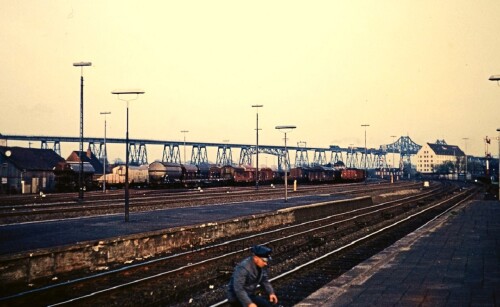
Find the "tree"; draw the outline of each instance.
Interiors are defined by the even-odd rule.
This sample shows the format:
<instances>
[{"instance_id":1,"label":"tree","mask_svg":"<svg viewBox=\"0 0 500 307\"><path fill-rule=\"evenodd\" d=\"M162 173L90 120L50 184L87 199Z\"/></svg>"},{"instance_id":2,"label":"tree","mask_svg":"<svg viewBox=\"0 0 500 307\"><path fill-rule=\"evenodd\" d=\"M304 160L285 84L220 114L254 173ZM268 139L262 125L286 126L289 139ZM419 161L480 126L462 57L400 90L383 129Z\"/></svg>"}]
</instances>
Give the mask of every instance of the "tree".
<instances>
[{"instance_id":1,"label":"tree","mask_svg":"<svg viewBox=\"0 0 500 307\"><path fill-rule=\"evenodd\" d=\"M450 161L446 161L441 164L434 166L434 172L438 174L448 174L456 172L456 165L454 162Z\"/></svg>"}]
</instances>

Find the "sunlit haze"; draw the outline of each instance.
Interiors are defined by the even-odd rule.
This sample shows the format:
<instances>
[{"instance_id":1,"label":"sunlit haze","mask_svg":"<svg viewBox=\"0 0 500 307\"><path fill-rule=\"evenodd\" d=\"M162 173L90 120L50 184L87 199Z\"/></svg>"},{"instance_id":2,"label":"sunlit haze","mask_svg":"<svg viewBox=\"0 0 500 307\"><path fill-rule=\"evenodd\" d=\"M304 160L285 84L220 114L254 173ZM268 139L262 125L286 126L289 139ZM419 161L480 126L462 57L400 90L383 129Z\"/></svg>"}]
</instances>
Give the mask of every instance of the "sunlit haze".
<instances>
[{"instance_id":1,"label":"sunlit haze","mask_svg":"<svg viewBox=\"0 0 500 307\"><path fill-rule=\"evenodd\" d=\"M296 125L296 129L288 135L290 145L302 141L311 147L346 146L364 146L364 124L370 125L367 129L367 147L377 147L394 142L390 135L409 136L420 145L440 139L463 148L467 137L467 154L483 156L485 152L484 137L495 138L500 124L500 86L487 78L500 73L500 1L427 1L149 1L3 1L0 16L0 115L0 133L26 135L79 136L80 92L80 68L72 66L74 62L87 61L93 65L84 69L84 133L87 138L104 136L104 118L99 112L112 112L107 117L107 137L125 138L126 104L110 92L119 89L141 89L146 93L130 103L130 138L179 141L185 136L188 141L255 144L256 109L251 106L259 103L260 145L278 145L283 143L283 134L274 128L278 125ZM110 151L110 159L125 156L122 145ZM75 143L62 145L64 157L79 146ZM150 160L161 159L161 147L159 155L150 148ZM490 152L497 157L496 143L492 142Z\"/></svg>"}]
</instances>

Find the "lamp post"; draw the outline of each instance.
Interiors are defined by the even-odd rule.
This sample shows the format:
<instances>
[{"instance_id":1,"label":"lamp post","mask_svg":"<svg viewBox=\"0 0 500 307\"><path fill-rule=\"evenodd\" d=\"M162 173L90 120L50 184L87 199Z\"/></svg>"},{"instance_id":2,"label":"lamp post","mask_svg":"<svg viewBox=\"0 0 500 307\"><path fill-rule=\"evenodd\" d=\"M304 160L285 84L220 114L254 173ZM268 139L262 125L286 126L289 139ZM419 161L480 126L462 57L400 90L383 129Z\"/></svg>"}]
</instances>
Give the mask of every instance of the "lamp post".
<instances>
[{"instance_id":1,"label":"lamp post","mask_svg":"<svg viewBox=\"0 0 500 307\"><path fill-rule=\"evenodd\" d=\"M498 140L499 144L499 160L498 173L499 171L498 178L498 184L499 188L498 193L498 198L500 201L500 133L499 134ZM488 79L491 81L496 81L499 86L500 84L500 75L493 75ZM500 128L499 128L496 130L500 132L500 130Z\"/></svg>"},{"instance_id":2,"label":"lamp post","mask_svg":"<svg viewBox=\"0 0 500 307\"><path fill-rule=\"evenodd\" d=\"M367 148L366 141L367 127L371 126L368 124L362 124L361 126L365 128L365 157L364 161L365 167L365 173L366 177L365 180L365 184L367 184L368 173L367 170Z\"/></svg>"},{"instance_id":3,"label":"lamp post","mask_svg":"<svg viewBox=\"0 0 500 307\"><path fill-rule=\"evenodd\" d=\"M393 172L395 168L395 147L394 145L393 152ZM393 146L395 143L395 138L398 136L392 135L391 136L393 139Z\"/></svg>"},{"instance_id":4,"label":"lamp post","mask_svg":"<svg viewBox=\"0 0 500 307\"><path fill-rule=\"evenodd\" d=\"M393 153L392 158L393 162L391 174L391 183L395 182L394 181L395 169L395 138L398 136L394 135L391 135L391 136L393 139Z\"/></svg>"},{"instance_id":5,"label":"lamp post","mask_svg":"<svg viewBox=\"0 0 500 307\"><path fill-rule=\"evenodd\" d=\"M253 108L256 108L256 170L255 174L256 180L256 189L260 188L259 187L259 129L258 122L259 124L258 115L258 108L260 108L264 106L262 105L252 105Z\"/></svg>"},{"instance_id":6,"label":"lamp post","mask_svg":"<svg viewBox=\"0 0 500 307\"><path fill-rule=\"evenodd\" d=\"M465 142L465 150L464 154L465 158L465 167L464 182L467 182L467 171L468 173L467 166L467 159L468 161L467 156L467 140L470 138L462 138Z\"/></svg>"},{"instance_id":7,"label":"lamp post","mask_svg":"<svg viewBox=\"0 0 500 307\"><path fill-rule=\"evenodd\" d=\"M106 136L107 120L106 116L112 113L110 112L100 112L101 115L104 115L105 120L104 123L104 146L103 165L103 192L106 193L106 167L107 153Z\"/></svg>"},{"instance_id":8,"label":"lamp post","mask_svg":"<svg viewBox=\"0 0 500 307\"><path fill-rule=\"evenodd\" d=\"M126 101L126 159L125 182L125 222L129 222L129 184L128 175L129 169L128 171L129 165L128 167L129 161L129 103L130 101L138 99L139 95L146 93L143 91L135 91L114 91L110 93L117 95L118 100ZM125 97L132 97L128 99L121 98L121 95L125 95ZM130 95L136 95L134 96L128 96Z\"/></svg>"},{"instance_id":9,"label":"lamp post","mask_svg":"<svg viewBox=\"0 0 500 307\"><path fill-rule=\"evenodd\" d=\"M288 164L287 145L287 132L288 132L296 128L296 126L293 126L290 125L286 126L277 126L274 128L280 130L284 133L285 147L285 177L284 181L285 187L285 200L283 201L287 202L287 185L288 187L287 180Z\"/></svg>"},{"instance_id":10,"label":"lamp post","mask_svg":"<svg viewBox=\"0 0 500 307\"><path fill-rule=\"evenodd\" d=\"M497 128L496 131L499 132L498 141L498 155L499 153L498 162L498 171L497 175L498 179L497 180L499 188L498 193L498 198L500 202L500 128Z\"/></svg>"},{"instance_id":11,"label":"lamp post","mask_svg":"<svg viewBox=\"0 0 500 307\"><path fill-rule=\"evenodd\" d=\"M184 145L183 143L184 151L184 163L186 163L186 133L190 132L187 130L181 130L180 132L184 134Z\"/></svg>"},{"instance_id":12,"label":"lamp post","mask_svg":"<svg viewBox=\"0 0 500 307\"><path fill-rule=\"evenodd\" d=\"M347 166L346 164L346 167L354 167L353 164L354 166L353 159L354 161L353 156L353 148L354 144L349 144L350 152L350 159L347 160L349 161L347 161L349 165ZM349 153L346 154L349 156Z\"/></svg>"},{"instance_id":13,"label":"lamp post","mask_svg":"<svg viewBox=\"0 0 500 307\"><path fill-rule=\"evenodd\" d=\"M80 67L81 71L80 86L80 137L79 158L80 162L79 175L79 201L83 201L84 194L83 191L83 178L84 174L83 169L83 159L82 155L83 149L83 138L84 130L83 117L84 119L83 104L84 97L83 90L84 86L83 67L92 65L91 62L75 62L72 66Z\"/></svg>"}]
</instances>

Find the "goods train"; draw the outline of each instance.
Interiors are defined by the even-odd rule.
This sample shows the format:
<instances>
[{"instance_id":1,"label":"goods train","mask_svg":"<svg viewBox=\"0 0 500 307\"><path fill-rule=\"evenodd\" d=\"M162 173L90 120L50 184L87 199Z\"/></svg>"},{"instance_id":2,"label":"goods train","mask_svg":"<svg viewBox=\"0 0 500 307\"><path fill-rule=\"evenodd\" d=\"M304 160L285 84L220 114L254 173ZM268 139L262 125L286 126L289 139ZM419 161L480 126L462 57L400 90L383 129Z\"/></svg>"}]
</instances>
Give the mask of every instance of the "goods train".
<instances>
[{"instance_id":1,"label":"goods train","mask_svg":"<svg viewBox=\"0 0 500 307\"><path fill-rule=\"evenodd\" d=\"M126 165L119 165L112 168L110 173L104 176L100 176L96 179L99 186L103 185L104 178L105 178L107 186L114 187L123 187L125 180L125 175ZM148 186L149 174L148 165L142 165L140 166L129 166L129 184L133 186Z\"/></svg>"},{"instance_id":2,"label":"goods train","mask_svg":"<svg viewBox=\"0 0 500 307\"><path fill-rule=\"evenodd\" d=\"M256 178L256 168L244 165L236 166L229 165L221 166L210 164L193 165L156 161L148 165L138 166L129 166L129 185L134 186L157 188L178 187L192 187L238 185L248 185L255 184ZM296 181L303 184L357 182L365 180L366 175L364 170L350 168L346 168L341 161L333 165L306 167L293 167L288 174L288 181ZM125 180L125 165L120 165L113 168L111 172L105 176L94 174L94 186L102 187L104 179L108 188L123 187ZM265 167L258 170L259 183L264 184L279 183L283 182L284 172L275 171L270 168Z\"/></svg>"},{"instance_id":3,"label":"goods train","mask_svg":"<svg viewBox=\"0 0 500 307\"><path fill-rule=\"evenodd\" d=\"M149 182L151 187L172 186L196 186L219 185L227 185L255 183L255 178L256 172L255 168L248 166L234 166L228 165L220 167L215 165L207 164L201 164L200 166L162 162L157 161L149 164ZM264 183L273 182L276 178L276 174L269 168L263 168L259 170L259 181Z\"/></svg>"},{"instance_id":4,"label":"goods train","mask_svg":"<svg viewBox=\"0 0 500 307\"><path fill-rule=\"evenodd\" d=\"M245 185L254 184L256 180L256 171L255 167L243 165L237 166L228 165L220 166L209 164L202 164L198 166L185 164L155 161L148 166L148 185L151 187L185 187L235 185ZM357 182L365 180L366 175L364 170L352 168L346 168L342 162L339 162L332 166L296 167L290 170L288 180L292 181L296 180L300 183L324 183ZM283 181L284 172L275 171L270 168L265 167L259 169L258 175L260 183L264 184L271 183L278 183ZM129 176L129 181L133 182L134 178Z\"/></svg>"},{"instance_id":5,"label":"goods train","mask_svg":"<svg viewBox=\"0 0 500 307\"><path fill-rule=\"evenodd\" d=\"M366 177L366 174L364 170L353 168L346 168L343 163L337 162L334 166L328 165L323 166L319 165L311 167L300 167L292 168L290 172L290 179L303 183L330 183L353 182L357 182L364 181Z\"/></svg>"}]
</instances>

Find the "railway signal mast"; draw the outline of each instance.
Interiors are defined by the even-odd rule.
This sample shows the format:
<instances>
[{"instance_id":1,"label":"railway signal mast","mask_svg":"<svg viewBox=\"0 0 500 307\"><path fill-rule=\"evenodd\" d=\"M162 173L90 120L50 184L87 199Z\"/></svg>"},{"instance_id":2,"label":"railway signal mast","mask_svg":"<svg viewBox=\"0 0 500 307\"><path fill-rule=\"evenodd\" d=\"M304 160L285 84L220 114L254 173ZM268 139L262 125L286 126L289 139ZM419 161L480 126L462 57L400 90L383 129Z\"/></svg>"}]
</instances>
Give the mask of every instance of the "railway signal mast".
<instances>
[{"instance_id":1,"label":"railway signal mast","mask_svg":"<svg viewBox=\"0 0 500 307\"><path fill-rule=\"evenodd\" d=\"M256 113L256 170L255 174L256 180L256 189L260 188L259 187L259 126L258 109L264 106L262 105L252 105L253 108L256 108L257 112Z\"/></svg>"},{"instance_id":2,"label":"railway signal mast","mask_svg":"<svg viewBox=\"0 0 500 307\"><path fill-rule=\"evenodd\" d=\"M287 132L291 132L292 130L296 128L296 126L288 125L286 126L276 126L275 129L277 129L283 132L284 134L285 145L284 154L285 167L284 171L284 175L285 195L285 200L283 201L287 202L287 193L288 185L287 181L288 181L287 175L288 171L288 162L287 143Z\"/></svg>"},{"instance_id":3,"label":"railway signal mast","mask_svg":"<svg viewBox=\"0 0 500 307\"><path fill-rule=\"evenodd\" d=\"M367 124L363 124L360 126L364 127L365 133L364 132L365 149L364 147L365 155L364 159L365 177L365 184L367 184L368 173L367 168L367 147L366 136L367 132L366 129L371 125Z\"/></svg>"},{"instance_id":4,"label":"railway signal mast","mask_svg":"<svg viewBox=\"0 0 500 307\"><path fill-rule=\"evenodd\" d=\"M104 145L103 164L103 193L106 193L106 169L107 151L106 139L107 121L107 115L111 114L111 112L100 112L100 115L104 115Z\"/></svg>"}]
</instances>

